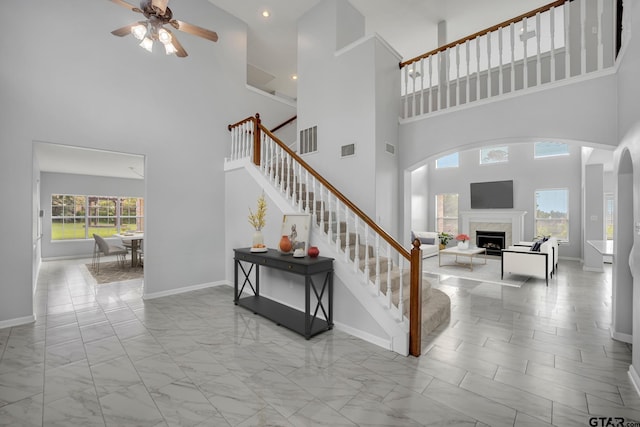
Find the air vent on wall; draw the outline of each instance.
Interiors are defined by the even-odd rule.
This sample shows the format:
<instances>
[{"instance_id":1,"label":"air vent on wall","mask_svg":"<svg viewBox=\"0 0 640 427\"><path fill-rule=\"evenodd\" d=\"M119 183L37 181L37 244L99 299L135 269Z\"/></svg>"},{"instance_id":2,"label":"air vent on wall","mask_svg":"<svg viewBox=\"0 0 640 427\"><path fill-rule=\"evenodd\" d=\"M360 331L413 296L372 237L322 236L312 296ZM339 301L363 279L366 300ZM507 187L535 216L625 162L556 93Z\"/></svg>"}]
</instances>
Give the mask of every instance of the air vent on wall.
<instances>
[{"instance_id":1,"label":"air vent on wall","mask_svg":"<svg viewBox=\"0 0 640 427\"><path fill-rule=\"evenodd\" d=\"M318 151L317 142L317 126L314 126L300 131L300 135L299 144L300 149L299 150L300 154L304 154Z\"/></svg>"},{"instance_id":2,"label":"air vent on wall","mask_svg":"<svg viewBox=\"0 0 640 427\"><path fill-rule=\"evenodd\" d=\"M395 153L395 146L391 144L387 143L386 144L386 152L391 154L394 155Z\"/></svg>"},{"instance_id":3,"label":"air vent on wall","mask_svg":"<svg viewBox=\"0 0 640 427\"><path fill-rule=\"evenodd\" d=\"M343 145L341 148L341 157L345 157L352 156L355 154L355 144L353 143L351 144Z\"/></svg>"}]
</instances>

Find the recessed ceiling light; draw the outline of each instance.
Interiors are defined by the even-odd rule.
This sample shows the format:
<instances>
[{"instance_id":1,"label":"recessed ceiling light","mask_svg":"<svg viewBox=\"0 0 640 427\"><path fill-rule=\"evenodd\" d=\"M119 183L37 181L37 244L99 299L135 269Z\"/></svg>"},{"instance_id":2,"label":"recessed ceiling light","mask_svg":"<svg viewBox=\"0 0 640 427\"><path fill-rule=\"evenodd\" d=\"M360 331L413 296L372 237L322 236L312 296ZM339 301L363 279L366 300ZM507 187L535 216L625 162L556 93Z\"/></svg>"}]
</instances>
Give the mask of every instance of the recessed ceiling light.
<instances>
[{"instance_id":1,"label":"recessed ceiling light","mask_svg":"<svg viewBox=\"0 0 640 427\"><path fill-rule=\"evenodd\" d=\"M264 10L262 13L262 16L266 18L270 17L270 12L268 10Z\"/></svg>"},{"instance_id":2,"label":"recessed ceiling light","mask_svg":"<svg viewBox=\"0 0 640 427\"><path fill-rule=\"evenodd\" d=\"M292 80L297 80L298 78L299 77L295 74L294 73L291 77Z\"/></svg>"}]
</instances>

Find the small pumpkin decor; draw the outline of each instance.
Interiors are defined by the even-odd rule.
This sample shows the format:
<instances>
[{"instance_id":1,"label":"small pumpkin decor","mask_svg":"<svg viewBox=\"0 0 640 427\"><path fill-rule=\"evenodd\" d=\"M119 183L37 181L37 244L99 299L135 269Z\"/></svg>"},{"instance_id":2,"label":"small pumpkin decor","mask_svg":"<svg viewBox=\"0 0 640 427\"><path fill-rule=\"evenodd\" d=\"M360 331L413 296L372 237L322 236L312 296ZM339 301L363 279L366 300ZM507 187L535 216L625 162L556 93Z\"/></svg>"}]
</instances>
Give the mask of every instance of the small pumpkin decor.
<instances>
[{"instance_id":1,"label":"small pumpkin decor","mask_svg":"<svg viewBox=\"0 0 640 427\"><path fill-rule=\"evenodd\" d=\"M308 250L308 255L312 258L314 258L318 256L319 255L319 251L318 247L314 246L310 246Z\"/></svg>"}]
</instances>

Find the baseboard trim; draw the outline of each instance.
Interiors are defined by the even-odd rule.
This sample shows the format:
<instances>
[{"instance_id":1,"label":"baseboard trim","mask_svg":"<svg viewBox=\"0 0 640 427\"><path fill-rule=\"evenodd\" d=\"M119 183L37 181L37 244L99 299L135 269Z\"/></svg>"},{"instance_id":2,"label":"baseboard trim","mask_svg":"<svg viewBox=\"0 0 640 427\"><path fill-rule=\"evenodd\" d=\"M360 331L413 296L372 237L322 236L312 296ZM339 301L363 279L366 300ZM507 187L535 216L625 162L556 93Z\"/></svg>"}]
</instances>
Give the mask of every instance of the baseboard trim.
<instances>
[{"instance_id":1,"label":"baseboard trim","mask_svg":"<svg viewBox=\"0 0 640 427\"><path fill-rule=\"evenodd\" d=\"M0 321L0 329L23 325L35 322L36 320L35 315L30 315L32 316L28 316L2 321Z\"/></svg>"},{"instance_id":2,"label":"baseboard trim","mask_svg":"<svg viewBox=\"0 0 640 427\"><path fill-rule=\"evenodd\" d=\"M186 287L178 288L160 292L148 293L143 293L142 300L150 300L163 297L177 295L189 292L220 286L224 285L228 285L228 281L222 280L223 281L212 282L195 285Z\"/></svg>"},{"instance_id":3,"label":"baseboard trim","mask_svg":"<svg viewBox=\"0 0 640 427\"><path fill-rule=\"evenodd\" d=\"M633 365L630 365L628 372L628 374L637 394L640 396L640 378L637 373Z\"/></svg>"},{"instance_id":4,"label":"baseboard trim","mask_svg":"<svg viewBox=\"0 0 640 427\"><path fill-rule=\"evenodd\" d=\"M382 338L363 331L354 328L339 322L334 322L334 328L341 331L378 346L393 352L392 344L391 340Z\"/></svg>"},{"instance_id":5,"label":"baseboard trim","mask_svg":"<svg viewBox=\"0 0 640 427\"><path fill-rule=\"evenodd\" d=\"M613 339L626 343L632 344L632 335L623 333L617 332L612 329L610 329L610 334L612 338Z\"/></svg>"}]
</instances>

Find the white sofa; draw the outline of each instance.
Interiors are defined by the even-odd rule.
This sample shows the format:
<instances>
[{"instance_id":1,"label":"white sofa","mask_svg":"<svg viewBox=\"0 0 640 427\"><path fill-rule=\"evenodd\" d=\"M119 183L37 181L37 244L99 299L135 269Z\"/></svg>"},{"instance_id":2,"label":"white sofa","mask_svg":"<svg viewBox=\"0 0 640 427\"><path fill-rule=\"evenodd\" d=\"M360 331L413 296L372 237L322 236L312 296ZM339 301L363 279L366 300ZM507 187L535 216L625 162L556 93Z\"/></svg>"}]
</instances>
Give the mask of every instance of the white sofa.
<instances>
[{"instance_id":1,"label":"white sofa","mask_svg":"<svg viewBox=\"0 0 640 427\"><path fill-rule=\"evenodd\" d=\"M551 237L544 241L528 242L522 242L517 245L511 246L507 249L503 249L501 255L501 278L504 278L504 273L526 275L545 279L547 287L550 276L552 278L558 266L558 242L556 238Z\"/></svg>"},{"instance_id":2,"label":"white sofa","mask_svg":"<svg viewBox=\"0 0 640 427\"><path fill-rule=\"evenodd\" d=\"M439 249L439 238L437 232L421 231L411 231L411 243L417 238L421 243L420 249L422 250L422 257L425 258L433 256L438 255Z\"/></svg>"}]
</instances>

